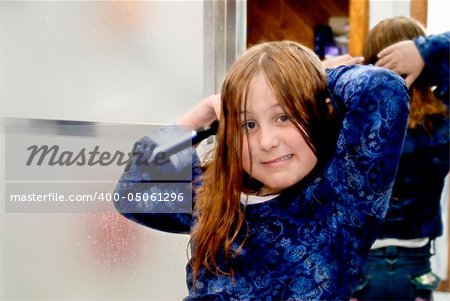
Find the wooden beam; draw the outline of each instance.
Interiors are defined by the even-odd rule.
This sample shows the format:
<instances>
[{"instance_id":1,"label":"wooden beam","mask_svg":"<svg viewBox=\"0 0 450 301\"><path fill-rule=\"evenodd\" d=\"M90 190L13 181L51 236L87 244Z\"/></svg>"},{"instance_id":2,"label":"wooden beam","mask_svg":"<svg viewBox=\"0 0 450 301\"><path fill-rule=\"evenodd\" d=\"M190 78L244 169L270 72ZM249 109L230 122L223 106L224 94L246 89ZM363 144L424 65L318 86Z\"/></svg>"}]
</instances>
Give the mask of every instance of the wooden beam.
<instances>
[{"instance_id":1,"label":"wooden beam","mask_svg":"<svg viewBox=\"0 0 450 301\"><path fill-rule=\"evenodd\" d=\"M369 0L350 0L349 7L349 54L353 56L362 56L363 52L364 43L368 32L369 17Z\"/></svg>"},{"instance_id":2,"label":"wooden beam","mask_svg":"<svg viewBox=\"0 0 450 301\"><path fill-rule=\"evenodd\" d=\"M428 0L411 0L410 11L410 16L420 22L426 29L427 25L427 20L428 4Z\"/></svg>"}]
</instances>

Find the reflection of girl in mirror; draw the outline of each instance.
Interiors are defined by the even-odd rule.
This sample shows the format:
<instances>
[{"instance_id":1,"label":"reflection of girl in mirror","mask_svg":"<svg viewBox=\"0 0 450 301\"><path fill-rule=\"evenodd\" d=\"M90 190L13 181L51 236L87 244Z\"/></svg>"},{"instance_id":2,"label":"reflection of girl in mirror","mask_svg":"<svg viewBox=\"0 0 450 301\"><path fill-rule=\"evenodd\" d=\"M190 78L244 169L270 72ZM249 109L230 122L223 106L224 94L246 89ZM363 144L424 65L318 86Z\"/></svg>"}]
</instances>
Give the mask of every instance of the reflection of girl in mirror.
<instances>
[{"instance_id":1,"label":"reflection of girl in mirror","mask_svg":"<svg viewBox=\"0 0 450 301\"><path fill-rule=\"evenodd\" d=\"M165 231L191 233L192 257L187 267L188 300L199 298L219 300L347 300L359 280L362 266L386 210L406 128L408 97L406 87L399 76L385 69L363 66L345 66L325 71L316 55L300 44L285 41L266 43L249 48L233 65L224 82L221 95L205 98L178 122L200 128L220 118L215 156L202 175L195 154L193 166L194 188L201 182L201 187L194 190L194 215L184 214L131 213L139 204L121 200L115 205L126 217L148 226ZM152 180L151 172L141 166L134 166L124 173L116 190L120 195L155 190L154 184L142 185L138 179ZM172 171L181 170L182 161L178 154L171 157ZM141 141L149 145L158 144L157 137L170 135L155 133ZM165 172L164 166L157 166L160 173ZM191 158L183 164L191 167Z\"/></svg>"},{"instance_id":2,"label":"reflection of girl in mirror","mask_svg":"<svg viewBox=\"0 0 450 301\"><path fill-rule=\"evenodd\" d=\"M440 199L445 177L449 170L449 118L448 114L449 52L450 33L426 39L424 30L418 22L408 17L396 17L381 21L369 33L366 41L364 53L366 62L387 67L404 76L410 88L411 98L407 134L391 199L389 210L367 260L364 272L366 278L361 284L355 295L359 300L432 300L431 293L439 283L439 279L430 271L431 241L442 234L442 226L440 206ZM433 85L439 85L433 94L432 89Z\"/></svg>"}]
</instances>

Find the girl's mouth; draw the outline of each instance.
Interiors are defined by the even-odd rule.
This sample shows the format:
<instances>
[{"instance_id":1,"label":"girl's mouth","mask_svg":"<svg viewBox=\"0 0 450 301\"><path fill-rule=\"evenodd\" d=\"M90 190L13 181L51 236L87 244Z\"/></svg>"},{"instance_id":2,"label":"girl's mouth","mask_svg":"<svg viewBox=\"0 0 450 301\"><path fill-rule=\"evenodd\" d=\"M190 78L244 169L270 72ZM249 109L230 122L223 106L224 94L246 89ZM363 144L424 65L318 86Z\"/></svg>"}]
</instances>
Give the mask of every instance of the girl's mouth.
<instances>
[{"instance_id":1,"label":"girl's mouth","mask_svg":"<svg viewBox=\"0 0 450 301\"><path fill-rule=\"evenodd\" d=\"M262 162L264 164L272 164L274 163L286 161L292 158L292 156L294 155L291 154L281 157L278 158L273 160Z\"/></svg>"}]
</instances>

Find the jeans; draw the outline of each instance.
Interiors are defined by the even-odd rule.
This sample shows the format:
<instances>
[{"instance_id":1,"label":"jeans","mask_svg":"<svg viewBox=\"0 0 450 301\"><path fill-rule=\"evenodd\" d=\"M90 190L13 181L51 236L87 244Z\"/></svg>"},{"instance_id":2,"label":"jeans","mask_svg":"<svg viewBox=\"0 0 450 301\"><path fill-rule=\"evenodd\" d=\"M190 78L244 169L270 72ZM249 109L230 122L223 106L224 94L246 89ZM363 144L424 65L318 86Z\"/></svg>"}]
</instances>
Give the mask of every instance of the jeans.
<instances>
[{"instance_id":1,"label":"jeans","mask_svg":"<svg viewBox=\"0 0 450 301\"><path fill-rule=\"evenodd\" d=\"M391 246L372 250L367 258L363 272L364 278L352 296L360 300L415 300L416 297L426 300L432 300L432 291L436 289L439 283L439 278L431 272L430 261L430 243L425 246L418 248L407 248Z\"/></svg>"}]
</instances>

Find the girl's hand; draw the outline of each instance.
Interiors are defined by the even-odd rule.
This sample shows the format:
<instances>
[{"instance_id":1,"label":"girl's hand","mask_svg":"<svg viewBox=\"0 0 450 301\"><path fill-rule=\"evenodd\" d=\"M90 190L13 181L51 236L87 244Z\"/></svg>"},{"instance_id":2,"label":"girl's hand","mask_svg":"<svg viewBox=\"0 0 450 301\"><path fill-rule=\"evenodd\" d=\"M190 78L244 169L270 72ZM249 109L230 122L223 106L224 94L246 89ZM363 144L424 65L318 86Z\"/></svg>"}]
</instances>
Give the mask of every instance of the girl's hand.
<instances>
[{"instance_id":1,"label":"girl's hand","mask_svg":"<svg viewBox=\"0 0 450 301\"><path fill-rule=\"evenodd\" d=\"M376 64L376 66L387 68L399 74L399 75L406 76L405 80L409 88L420 74L423 69L425 64L422 57L419 52L417 48L412 40L408 40L406 41L402 41L389 46L384 49L377 55L379 59Z\"/></svg>"},{"instance_id":2,"label":"girl's hand","mask_svg":"<svg viewBox=\"0 0 450 301\"><path fill-rule=\"evenodd\" d=\"M215 94L217 95L212 95L202 100L190 111L183 116L178 122L178 124L191 126L194 128L199 128L204 127L210 125L214 121L219 119L220 113L220 94Z\"/></svg>"}]
</instances>

